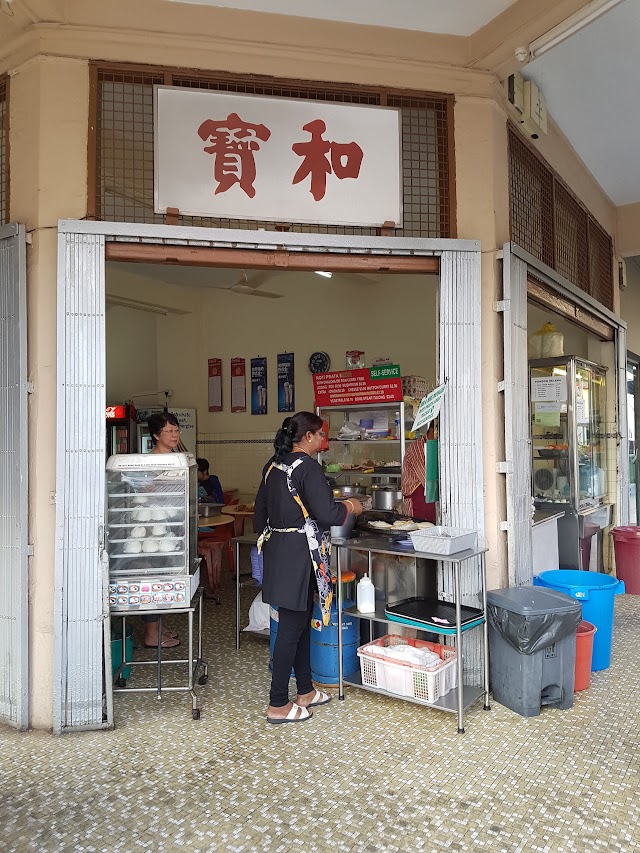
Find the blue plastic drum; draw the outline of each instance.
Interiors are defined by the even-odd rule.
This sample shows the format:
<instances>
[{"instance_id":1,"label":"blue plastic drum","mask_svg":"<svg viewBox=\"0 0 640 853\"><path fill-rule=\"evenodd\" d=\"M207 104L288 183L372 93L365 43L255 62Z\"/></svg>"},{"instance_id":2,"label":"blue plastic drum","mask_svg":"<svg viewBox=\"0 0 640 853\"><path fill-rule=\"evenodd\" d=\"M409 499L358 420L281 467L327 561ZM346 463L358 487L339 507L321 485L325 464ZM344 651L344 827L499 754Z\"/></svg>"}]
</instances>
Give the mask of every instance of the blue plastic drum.
<instances>
[{"instance_id":1,"label":"blue plastic drum","mask_svg":"<svg viewBox=\"0 0 640 853\"><path fill-rule=\"evenodd\" d=\"M614 616L614 596L625 593L624 582L614 577L600 573L576 570L552 570L543 572L533 578L533 585L548 587L564 593L582 602L582 618L596 626L597 630L594 638L591 671L597 671L610 667Z\"/></svg>"}]
</instances>

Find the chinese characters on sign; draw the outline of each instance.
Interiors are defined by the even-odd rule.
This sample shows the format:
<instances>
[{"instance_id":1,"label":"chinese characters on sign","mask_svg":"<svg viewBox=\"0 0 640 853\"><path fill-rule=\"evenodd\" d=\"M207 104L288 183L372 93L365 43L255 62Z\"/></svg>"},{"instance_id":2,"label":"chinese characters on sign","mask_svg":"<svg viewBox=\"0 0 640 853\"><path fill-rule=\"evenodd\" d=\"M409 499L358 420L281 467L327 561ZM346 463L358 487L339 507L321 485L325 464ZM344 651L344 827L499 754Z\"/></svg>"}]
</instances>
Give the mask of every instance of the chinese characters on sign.
<instances>
[{"instance_id":1,"label":"chinese characters on sign","mask_svg":"<svg viewBox=\"0 0 640 853\"><path fill-rule=\"evenodd\" d=\"M246 359L235 357L231 359L231 412L246 412Z\"/></svg>"},{"instance_id":2,"label":"chinese characters on sign","mask_svg":"<svg viewBox=\"0 0 640 853\"><path fill-rule=\"evenodd\" d=\"M155 156L154 209L161 214L174 207L186 215L244 219L371 226L390 221L402 226L399 110L378 107L242 95L158 86L155 90Z\"/></svg>"},{"instance_id":3,"label":"chinese characters on sign","mask_svg":"<svg viewBox=\"0 0 640 853\"><path fill-rule=\"evenodd\" d=\"M202 140L209 140L211 144L205 146L203 151L214 156L214 179L217 185L215 193L227 192L236 182L249 198L255 197L254 184L256 173L254 152L260 148L260 142L266 142L272 133L263 125L244 123L236 113L231 113L226 120L216 122L209 119L203 122L198 129L198 134Z\"/></svg>"},{"instance_id":4,"label":"chinese characters on sign","mask_svg":"<svg viewBox=\"0 0 640 853\"><path fill-rule=\"evenodd\" d=\"M209 412L218 412L222 411L222 360L219 358L210 358L208 361L208 408Z\"/></svg>"}]
</instances>

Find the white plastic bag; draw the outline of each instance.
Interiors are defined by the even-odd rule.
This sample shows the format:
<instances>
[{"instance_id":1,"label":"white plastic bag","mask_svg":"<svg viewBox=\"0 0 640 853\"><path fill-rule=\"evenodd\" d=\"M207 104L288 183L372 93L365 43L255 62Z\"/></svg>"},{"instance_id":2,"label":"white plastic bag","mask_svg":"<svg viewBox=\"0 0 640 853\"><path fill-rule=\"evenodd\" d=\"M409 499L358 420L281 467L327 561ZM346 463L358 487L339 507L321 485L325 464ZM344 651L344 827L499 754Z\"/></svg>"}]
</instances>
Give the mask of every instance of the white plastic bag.
<instances>
[{"instance_id":1,"label":"white plastic bag","mask_svg":"<svg viewBox=\"0 0 640 853\"><path fill-rule=\"evenodd\" d=\"M262 597L262 591L260 591L252 603L249 610L249 625L242 630L252 632L266 630L270 629L270 624L269 605L263 602Z\"/></svg>"}]
</instances>

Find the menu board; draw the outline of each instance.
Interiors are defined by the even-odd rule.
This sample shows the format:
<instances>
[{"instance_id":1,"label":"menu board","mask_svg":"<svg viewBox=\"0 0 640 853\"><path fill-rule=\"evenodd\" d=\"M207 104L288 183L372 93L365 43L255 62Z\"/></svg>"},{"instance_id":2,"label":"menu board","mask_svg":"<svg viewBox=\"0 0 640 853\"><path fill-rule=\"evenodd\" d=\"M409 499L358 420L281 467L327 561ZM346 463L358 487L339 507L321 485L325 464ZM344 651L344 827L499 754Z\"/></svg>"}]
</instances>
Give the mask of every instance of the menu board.
<instances>
[{"instance_id":1,"label":"menu board","mask_svg":"<svg viewBox=\"0 0 640 853\"><path fill-rule=\"evenodd\" d=\"M361 405L402 401L402 386L399 365L386 365L370 368L314 374L313 379L316 406L323 407Z\"/></svg>"}]
</instances>

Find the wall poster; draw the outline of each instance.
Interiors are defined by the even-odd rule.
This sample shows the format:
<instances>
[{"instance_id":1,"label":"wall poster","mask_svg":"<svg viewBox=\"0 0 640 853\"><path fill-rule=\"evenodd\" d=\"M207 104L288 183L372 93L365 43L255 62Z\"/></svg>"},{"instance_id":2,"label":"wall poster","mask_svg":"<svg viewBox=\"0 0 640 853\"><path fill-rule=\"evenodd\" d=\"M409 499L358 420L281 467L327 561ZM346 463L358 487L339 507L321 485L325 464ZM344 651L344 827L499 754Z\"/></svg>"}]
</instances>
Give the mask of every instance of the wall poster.
<instances>
[{"instance_id":1,"label":"wall poster","mask_svg":"<svg viewBox=\"0 0 640 853\"><path fill-rule=\"evenodd\" d=\"M236 357L231 359L231 412L246 412L246 359Z\"/></svg>"},{"instance_id":2,"label":"wall poster","mask_svg":"<svg viewBox=\"0 0 640 853\"><path fill-rule=\"evenodd\" d=\"M267 414L267 361L266 357L251 358L251 415L263 415Z\"/></svg>"},{"instance_id":3,"label":"wall poster","mask_svg":"<svg viewBox=\"0 0 640 853\"><path fill-rule=\"evenodd\" d=\"M209 412L219 412L223 410L222 401L222 360L219 358L210 358L208 361L208 408Z\"/></svg>"},{"instance_id":4,"label":"wall poster","mask_svg":"<svg viewBox=\"0 0 640 853\"><path fill-rule=\"evenodd\" d=\"M278 412L295 412L295 407L294 358L294 353L283 353L277 355L278 404Z\"/></svg>"}]
</instances>

